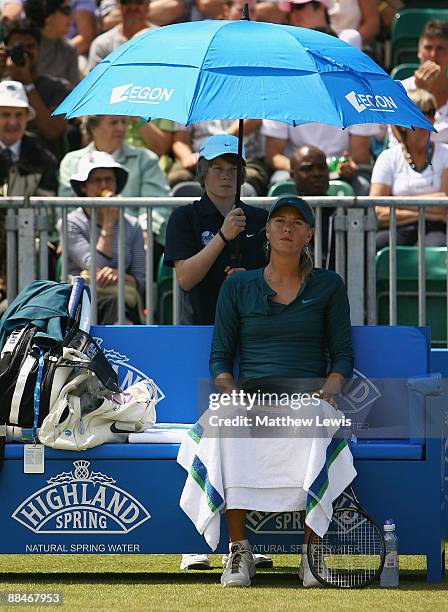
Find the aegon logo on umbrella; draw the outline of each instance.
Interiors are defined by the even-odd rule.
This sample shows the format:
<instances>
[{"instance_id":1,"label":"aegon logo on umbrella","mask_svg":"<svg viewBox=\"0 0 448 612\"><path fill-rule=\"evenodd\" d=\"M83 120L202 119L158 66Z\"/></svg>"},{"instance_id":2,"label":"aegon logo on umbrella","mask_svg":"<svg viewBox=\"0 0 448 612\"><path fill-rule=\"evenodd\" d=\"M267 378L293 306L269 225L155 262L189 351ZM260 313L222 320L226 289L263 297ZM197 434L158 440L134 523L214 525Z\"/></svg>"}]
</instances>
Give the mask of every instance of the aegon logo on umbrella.
<instances>
[{"instance_id":1,"label":"aegon logo on umbrella","mask_svg":"<svg viewBox=\"0 0 448 612\"><path fill-rule=\"evenodd\" d=\"M149 104L158 104L162 101L169 101L175 89L170 89L158 87L141 86L130 84L118 86L112 89L110 100L110 104L120 103L127 101L132 103Z\"/></svg>"},{"instance_id":2,"label":"aegon logo on umbrella","mask_svg":"<svg viewBox=\"0 0 448 612\"><path fill-rule=\"evenodd\" d=\"M395 112L398 108L394 100L391 96L364 94L359 94L352 91L344 97L355 109L359 114L365 110L380 112Z\"/></svg>"}]
</instances>

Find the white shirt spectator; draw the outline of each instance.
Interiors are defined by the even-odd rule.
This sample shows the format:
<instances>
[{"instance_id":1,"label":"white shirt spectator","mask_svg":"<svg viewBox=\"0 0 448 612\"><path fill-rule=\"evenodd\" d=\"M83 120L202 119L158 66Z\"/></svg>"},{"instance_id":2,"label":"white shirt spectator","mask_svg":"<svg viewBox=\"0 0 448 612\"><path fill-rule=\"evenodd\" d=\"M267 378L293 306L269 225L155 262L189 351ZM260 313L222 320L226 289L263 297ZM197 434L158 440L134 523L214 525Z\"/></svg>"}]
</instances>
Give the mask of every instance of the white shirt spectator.
<instances>
[{"instance_id":1,"label":"white shirt spectator","mask_svg":"<svg viewBox=\"0 0 448 612\"><path fill-rule=\"evenodd\" d=\"M350 150L350 135L369 136L377 134L379 130L378 124L367 124L350 126L344 130L332 125L320 123L309 123L300 125L294 127L290 125L270 120L264 120L262 126L262 132L265 136L288 140L283 154L290 159L293 152L298 148L305 145L313 145L325 152L326 157L338 156L342 154L344 150Z\"/></svg>"},{"instance_id":2,"label":"white shirt spectator","mask_svg":"<svg viewBox=\"0 0 448 612\"><path fill-rule=\"evenodd\" d=\"M328 10L330 20L330 24L333 30L338 33L347 28L358 30L362 17L361 11L358 0L330 0L330 6Z\"/></svg>"},{"instance_id":3,"label":"white shirt spectator","mask_svg":"<svg viewBox=\"0 0 448 612\"><path fill-rule=\"evenodd\" d=\"M438 192L441 191L442 172L448 168L448 146L441 143L435 143L432 164L427 166L422 172L418 172L412 169L408 162L405 158L400 143L382 152L377 159L374 166L371 179L371 184L378 183L390 186L392 196L414 196Z\"/></svg>"}]
</instances>

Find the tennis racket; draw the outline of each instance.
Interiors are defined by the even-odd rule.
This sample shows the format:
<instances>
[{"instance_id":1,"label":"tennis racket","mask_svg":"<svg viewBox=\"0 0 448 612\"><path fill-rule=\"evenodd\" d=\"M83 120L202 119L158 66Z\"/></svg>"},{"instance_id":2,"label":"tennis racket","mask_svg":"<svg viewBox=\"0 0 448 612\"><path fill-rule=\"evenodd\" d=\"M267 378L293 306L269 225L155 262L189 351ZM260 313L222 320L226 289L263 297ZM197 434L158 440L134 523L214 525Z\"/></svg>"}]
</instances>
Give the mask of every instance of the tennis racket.
<instances>
[{"instance_id":1,"label":"tennis racket","mask_svg":"<svg viewBox=\"0 0 448 612\"><path fill-rule=\"evenodd\" d=\"M72 283L72 287L69 300L68 307L68 313L70 318L73 319L76 317L76 313L80 300L84 288L85 280L80 276L74 276Z\"/></svg>"},{"instance_id":2,"label":"tennis racket","mask_svg":"<svg viewBox=\"0 0 448 612\"><path fill-rule=\"evenodd\" d=\"M385 542L381 529L361 506L352 488L348 487L352 498L347 504L343 502L342 506L334 508L332 519L327 532L322 538L313 533L308 543L307 555L310 569L315 578L324 586L343 588L360 588L368 586L380 576L384 565L385 555Z\"/></svg>"}]
</instances>

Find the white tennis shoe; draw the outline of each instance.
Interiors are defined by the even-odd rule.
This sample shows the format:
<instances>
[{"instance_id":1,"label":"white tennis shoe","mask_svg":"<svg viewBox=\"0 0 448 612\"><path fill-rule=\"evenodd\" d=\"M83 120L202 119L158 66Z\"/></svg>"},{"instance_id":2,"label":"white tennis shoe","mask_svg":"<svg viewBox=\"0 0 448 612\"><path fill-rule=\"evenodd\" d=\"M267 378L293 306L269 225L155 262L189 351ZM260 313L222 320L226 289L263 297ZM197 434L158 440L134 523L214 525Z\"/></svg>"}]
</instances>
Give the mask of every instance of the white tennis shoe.
<instances>
[{"instance_id":1,"label":"white tennis shoe","mask_svg":"<svg viewBox=\"0 0 448 612\"><path fill-rule=\"evenodd\" d=\"M265 569L273 567L273 562L272 558L268 555L258 553L254 553L253 555L256 568L259 569ZM224 554L222 557L222 567L225 567L229 554Z\"/></svg>"},{"instance_id":2,"label":"white tennis shoe","mask_svg":"<svg viewBox=\"0 0 448 612\"><path fill-rule=\"evenodd\" d=\"M180 567L181 570L202 570L211 568L211 563L209 558L207 554L182 554L182 557Z\"/></svg>"},{"instance_id":3,"label":"white tennis shoe","mask_svg":"<svg viewBox=\"0 0 448 612\"><path fill-rule=\"evenodd\" d=\"M251 547L248 541L244 540L239 542L229 543L229 553L223 573L221 577L221 585L224 587L240 587L245 586L247 587L251 585L251 578L256 574L256 569Z\"/></svg>"}]
</instances>

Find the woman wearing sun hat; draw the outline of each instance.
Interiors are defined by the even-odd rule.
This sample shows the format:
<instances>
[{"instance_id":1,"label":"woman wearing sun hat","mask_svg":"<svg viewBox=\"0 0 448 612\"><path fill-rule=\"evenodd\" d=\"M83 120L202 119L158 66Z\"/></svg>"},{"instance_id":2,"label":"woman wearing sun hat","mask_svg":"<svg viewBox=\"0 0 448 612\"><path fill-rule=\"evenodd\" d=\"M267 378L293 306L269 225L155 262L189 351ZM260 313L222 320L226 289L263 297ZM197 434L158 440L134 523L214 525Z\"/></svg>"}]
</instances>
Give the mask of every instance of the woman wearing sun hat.
<instances>
[{"instance_id":1,"label":"woman wearing sun hat","mask_svg":"<svg viewBox=\"0 0 448 612\"><path fill-rule=\"evenodd\" d=\"M104 324L113 324L117 322L118 258L118 208L114 207L97 208L97 230L96 254L97 268L96 279L98 294L98 322ZM83 156L79 162L77 173L71 176L70 182L73 189L79 197L114 197L121 193L127 181L128 171L105 152L93 151ZM142 230L136 218L125 213L125 249L126 317L129 323L142 323L141 300L145 285L145 254ZM90 249L90 237L91 225L90 210L88 206L81 206L68 215L67 231L68 267L69 274L89 276L91 256Z\"/></svg>"}]
</instances>

